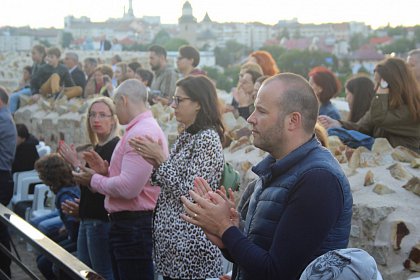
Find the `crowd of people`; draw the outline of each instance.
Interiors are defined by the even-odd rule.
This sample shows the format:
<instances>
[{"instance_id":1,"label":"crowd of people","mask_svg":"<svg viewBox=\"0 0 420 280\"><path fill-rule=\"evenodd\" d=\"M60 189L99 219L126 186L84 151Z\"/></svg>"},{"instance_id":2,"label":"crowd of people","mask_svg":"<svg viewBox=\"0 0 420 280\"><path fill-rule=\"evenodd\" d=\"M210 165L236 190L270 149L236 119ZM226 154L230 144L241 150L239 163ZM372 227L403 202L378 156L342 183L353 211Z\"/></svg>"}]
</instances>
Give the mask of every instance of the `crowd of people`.
<instances>
[{"instance_id":1,"label":"crowd of people","mask_svg":"<svg viewBox=\"0 0 420 280\"><path fill-rule=\"evenodd\" d=\"M420 51L410 52L407 62L390 56L376 65L373 81L367 75L349 78L344 87L350 111L346 120L330 100L339 94L341 85L335 74L324 66L315 67L308 74L308 79L292 73L281 73L271 55L265 51L254 51L241 67L237 86L232 93L232 104L219 103L215 83L198 67L200 60L199 51L192 46L181 46L176 63L177 71L168 64L165 49L157 44L149 48L150 71L135 61L123 61L118 54L113 57L110 64L99 63L95 58L87 58L81 63L76 53L67 51L61 64L61 50L37 45L32 48L33 66L23 68L23 77L18 89L10 94L0 86L0 200L5 206L9 203L13 190L12 172L36 169L41 180L56 194L56 211L29 222L106 279L153 279L156 272L166 279L280 279L299 279L309 279L314 263L324 262L325 254L366 256L355 250L343 251L348 245L352 213L352 197L349 183L339 164L328 150L327 134L334 128L356 131L373 138L384 137L395 147L401 145L416 152L420 152L420 65ZM86 145L76 147L73 143L60 142L57 152L39 158L34 149L38 142L24 125L13 123L13 113L19 108L19 99L23 94L32 98L88 98L86 127L90 142ZM222 115L226 111L246 119L252 128L254 146L266 152L267 156L251 170L258 176L244 191L237 208L231 190L227 193L221 185L225 161L223 153L225 132ZM174 145L169 148L165 135L150 111L150 106L158 102L165 106L171 106L181 129ZM48 279L65 279L65 273L56 268L47 256L41 255L36 259L41 272ZM7 227L0 223L0 242L10 249ZM223 275L222 255L234 264L232 275ZM1 271L10 276L10 260L0 252Z\"/></svg>"}]
</instances>

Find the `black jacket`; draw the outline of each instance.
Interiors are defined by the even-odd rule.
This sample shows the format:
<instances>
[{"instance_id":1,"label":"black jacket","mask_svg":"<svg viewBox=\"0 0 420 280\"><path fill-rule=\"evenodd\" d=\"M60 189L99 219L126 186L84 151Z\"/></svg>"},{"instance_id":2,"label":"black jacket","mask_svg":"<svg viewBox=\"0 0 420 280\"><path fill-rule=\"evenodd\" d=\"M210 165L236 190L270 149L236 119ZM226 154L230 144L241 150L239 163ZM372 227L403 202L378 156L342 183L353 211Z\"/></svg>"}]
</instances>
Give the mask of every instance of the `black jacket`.
<instances>
[{"instance_id":1,"label":"black jacket","mask_svg":"<svg viewBox=\"0 0 420 280\"><path fill-rule=\"evenodd\" d=\"M71 76L73 81L76 86L79 86L83 88L81 89L84 89L86 84L86 77L84 72L78 67L77 67L71 72Z\"/></svg>"}]
</instances>

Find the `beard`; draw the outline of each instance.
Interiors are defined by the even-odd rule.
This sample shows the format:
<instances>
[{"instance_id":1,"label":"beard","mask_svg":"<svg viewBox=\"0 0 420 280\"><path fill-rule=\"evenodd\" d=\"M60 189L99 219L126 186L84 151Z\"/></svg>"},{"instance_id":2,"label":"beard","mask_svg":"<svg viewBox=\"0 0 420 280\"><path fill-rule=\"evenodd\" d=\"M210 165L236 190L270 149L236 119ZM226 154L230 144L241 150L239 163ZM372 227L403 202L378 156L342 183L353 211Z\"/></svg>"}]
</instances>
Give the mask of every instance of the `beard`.
<instances>
[{"instance_id":1,"label":"beard","mask_svg":"<svg viewBox=\"0 0 420 280\"><path fill-rule=\"evenodd\" d=\"M152 65L151 64L151 69L154 71L156 71L160 69L161 68L161 64L159 62L158 64Z\"/></svg>"}]
</instances>

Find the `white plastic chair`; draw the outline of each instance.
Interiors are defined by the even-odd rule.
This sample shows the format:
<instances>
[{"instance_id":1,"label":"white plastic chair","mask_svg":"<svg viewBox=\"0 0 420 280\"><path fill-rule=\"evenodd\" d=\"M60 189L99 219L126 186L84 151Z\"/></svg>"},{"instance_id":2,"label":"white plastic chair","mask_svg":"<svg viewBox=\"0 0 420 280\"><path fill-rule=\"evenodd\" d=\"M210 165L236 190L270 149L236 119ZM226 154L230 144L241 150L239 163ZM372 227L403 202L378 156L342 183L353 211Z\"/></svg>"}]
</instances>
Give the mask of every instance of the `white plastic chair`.
<instances>
[{"instance_id":1,"label":"white plastic chair","mask_svg":"<svg viewBox=\"0 0 420 280\"><path fill-rule=\"evenodd\" d=\"M36 218L50 213L55 209L54 200L55 195L54 194L47 185L43 184L36 184L34 192L34 196L31 210L25 216L26 220L28 220L32 218ZM47 206L45 202L48 200L50 202Z\"/></svg>"},{"instance_id":2,"label":"white plastic chair","mask_svg":"<svg viewBox=\"0 0 420 280\"><path fill-rule=\"evenodd\" d=\"M29 193L29 188L30 184L35 183L40 183L41 181L37 173L35 176L34 174L31 175L25 176L21 178L21 175L18 176L18 180L16 188L16 193L13 195L12 200L12 206L16 205L17 202L24 200L33 200L33 195Z\"/></svg>"},{"instance_id":3,"label":"white plastic chair","mask_svg":"<svg viewBox=\"0 0 420 280\"><path fill-rule=\"evenodd\" d=\"M18 186L21 185L22 180L26 178L33 177L38 177L38 174L35 170L30 170L32 171L15 172L13 175L14 187L13 196L10 203L9 204L9 208L12 209L12 204L14 205L17 201L21 200L21 198L20 193L18 196ZM38 181L40 181L39 178L38 179Z\"/></svg>"}]
</instances>

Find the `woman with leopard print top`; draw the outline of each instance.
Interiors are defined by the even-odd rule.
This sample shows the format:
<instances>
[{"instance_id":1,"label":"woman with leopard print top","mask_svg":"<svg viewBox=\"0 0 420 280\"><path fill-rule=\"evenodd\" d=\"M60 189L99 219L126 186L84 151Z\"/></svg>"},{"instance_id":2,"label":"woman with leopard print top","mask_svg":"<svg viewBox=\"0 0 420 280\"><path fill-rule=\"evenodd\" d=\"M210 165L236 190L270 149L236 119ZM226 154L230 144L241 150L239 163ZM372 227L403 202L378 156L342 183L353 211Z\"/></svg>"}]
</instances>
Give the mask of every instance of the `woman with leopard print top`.
<instances>
[{"instance_id":1,"label":"woman with leopard print top","mask_svg":"<svg viewBox=\"0 0 420 280\"><path fill-rule=\"evenodd\" d=\"M155 211L154 226L154 240L155 262L158 272L162 274L164 279L195 279L216 278L222 274L222 267L221 254L218 248L210 242L200 228L186 222L180 218L180 214L184 212L180 197L184 196L189 197L189 190L193 190L193 182L195 177L202 177L206 179L213 190L218 189L222 174L224 161L222 144L224 129L221 119L221 112L214 84L206 76L189 76L177 82L177 87L172 105L175 110L176 119L186 127L179 136L168 158L165 157L160 143L148 137L131 139L130 143L140 155L151 163L154 167L152 178L152 183L161 187L161 191Z\"/></svg>"}]
</instances>

